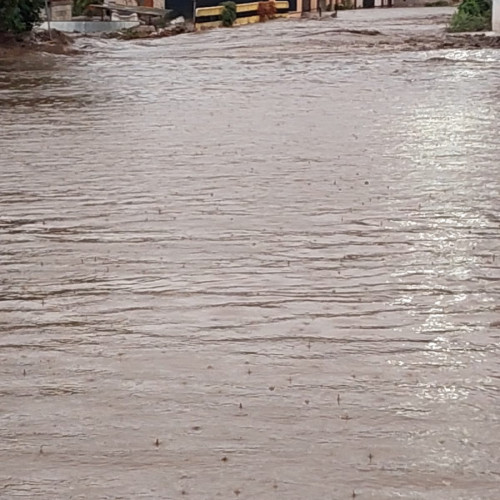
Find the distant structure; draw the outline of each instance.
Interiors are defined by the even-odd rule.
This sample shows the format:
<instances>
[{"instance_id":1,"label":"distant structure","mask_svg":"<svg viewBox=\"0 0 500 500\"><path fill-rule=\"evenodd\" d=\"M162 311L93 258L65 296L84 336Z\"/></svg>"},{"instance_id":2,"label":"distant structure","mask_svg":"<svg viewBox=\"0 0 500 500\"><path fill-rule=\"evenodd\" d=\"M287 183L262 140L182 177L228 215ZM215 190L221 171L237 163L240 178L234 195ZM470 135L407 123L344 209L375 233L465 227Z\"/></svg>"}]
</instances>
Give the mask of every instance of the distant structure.
<instances>
[{"instance_id":1,"label":"distant structure","mask_svg":"<svg viewBox=\"0 0 500 500\"><path fill-rule=\"evenodd\" d=\"M500 34L500 0L493 0L492 21L492 28L495 33Z\"/></svg>"},{"instance_id":2,"label":"distant structure","mask_svg":"<svg viewBox=\"0 0 500 500\"><path fill-rule=\"evenodd\" d=\"M73 0L49 0L48 3L49 9L48 13L50 21L66 21L71 20L72 16L72 12Z\"/></svg>"}]
</instances>

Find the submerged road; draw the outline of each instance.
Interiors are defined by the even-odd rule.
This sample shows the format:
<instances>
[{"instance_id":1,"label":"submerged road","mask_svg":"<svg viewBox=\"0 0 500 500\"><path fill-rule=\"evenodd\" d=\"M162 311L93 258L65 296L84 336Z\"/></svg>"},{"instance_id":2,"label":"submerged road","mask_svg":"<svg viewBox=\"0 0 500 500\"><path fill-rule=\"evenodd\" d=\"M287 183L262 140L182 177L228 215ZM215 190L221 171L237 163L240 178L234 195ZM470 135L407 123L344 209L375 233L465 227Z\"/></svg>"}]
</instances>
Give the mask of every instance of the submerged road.
<instances>
[{"instance_id":1,"label":"submerged road","mask_svg":"<svg viewBox=\"0 0 500 500\"><path fill-rule=\"evenodd\" d=\"M499 194L500 186L500 51L490 50L412 51L407 39L439 32L449 9L393 10L341 13L338 20L277 22L152 41L128 42L80 39L84 54L74 57L40 55L24 61L0 61L0 499L353 499L497 500L500 482L499 366L500 320ZM380 31L380 35L346 32L338 29Z\"/></svg>"}]
</instances>

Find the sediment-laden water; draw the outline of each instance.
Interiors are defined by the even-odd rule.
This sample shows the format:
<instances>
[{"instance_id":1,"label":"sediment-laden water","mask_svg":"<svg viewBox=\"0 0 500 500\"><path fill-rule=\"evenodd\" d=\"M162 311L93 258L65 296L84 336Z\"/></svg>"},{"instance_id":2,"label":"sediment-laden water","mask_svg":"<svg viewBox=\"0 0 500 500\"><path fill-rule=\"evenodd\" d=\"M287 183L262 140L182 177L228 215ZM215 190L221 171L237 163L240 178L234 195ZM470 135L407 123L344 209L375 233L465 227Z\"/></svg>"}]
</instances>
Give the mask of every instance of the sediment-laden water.
<instances>
[{"instance_id":1,"label":"sediment-laden water","mask_svg":"<svg viewBox=\"0 0 500 500\"><path fill-rule=\"evenodd\" d=\"M86 51L77 57L42 56L0 64L0 498L55 499L371 499L496 500L500 486L499 345L500 52L495 50L414 52L352 43L353 37L371 36L344 32L347 46L330 43L337 27L377 29L384 33L420 33L435 29L429 11L347 12L340 20L282 22L134 43L80 40Z\"/></svg>"}]
</instances>

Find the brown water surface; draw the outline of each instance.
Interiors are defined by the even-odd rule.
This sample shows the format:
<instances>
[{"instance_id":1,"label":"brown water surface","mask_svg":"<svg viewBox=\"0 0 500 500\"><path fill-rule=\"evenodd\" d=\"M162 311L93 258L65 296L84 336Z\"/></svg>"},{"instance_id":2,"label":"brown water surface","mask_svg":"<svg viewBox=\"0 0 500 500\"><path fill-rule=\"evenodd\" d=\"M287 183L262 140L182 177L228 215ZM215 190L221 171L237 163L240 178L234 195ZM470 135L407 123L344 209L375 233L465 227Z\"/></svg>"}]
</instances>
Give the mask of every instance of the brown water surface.
<instances>
[{"instance_id":1,"label":"brown water surface","mask_svg":"<svg viewBox=\"0 0 500 500\"><path fill-rule=\"evenodd\" d=\"M159 40L128 43L81 40L88 52L78 58L36 55L36 59L0 62L0 497L36 499L352 499L497 500L500 486L499 343L500 52L495 50L414 52L364 47L331 45L331 27L372 28L388 33L419 33L435 29L433 11L346 12L344 20L279 22Z\"/></svg>"}]
</instances>

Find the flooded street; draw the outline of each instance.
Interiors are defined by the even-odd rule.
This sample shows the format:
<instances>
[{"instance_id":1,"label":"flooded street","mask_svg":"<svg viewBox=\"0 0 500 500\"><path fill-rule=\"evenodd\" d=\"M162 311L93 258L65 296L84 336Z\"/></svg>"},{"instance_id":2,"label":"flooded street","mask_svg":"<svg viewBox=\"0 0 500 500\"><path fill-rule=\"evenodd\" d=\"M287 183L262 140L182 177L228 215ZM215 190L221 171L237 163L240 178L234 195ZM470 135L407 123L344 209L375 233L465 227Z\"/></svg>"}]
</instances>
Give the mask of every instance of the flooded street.
<instances>
[{"instance_id":1,"label":"flooded street","mask_svg":"<svg viewBox=\"0 0 500 500\"><path fill-rule=\"evenodd\" d=\"M339 19L277 22L150 41L77 40L84 54L69 57L38 54L23 61L0 61L0 499L327 499L498 500L500 481L500 236L500 50L411 51L407 39L440 31L434 16L449 16L449 8L342 12ZM376 29L381 35L351 32Z\"/></svg>"}]
</instances>

